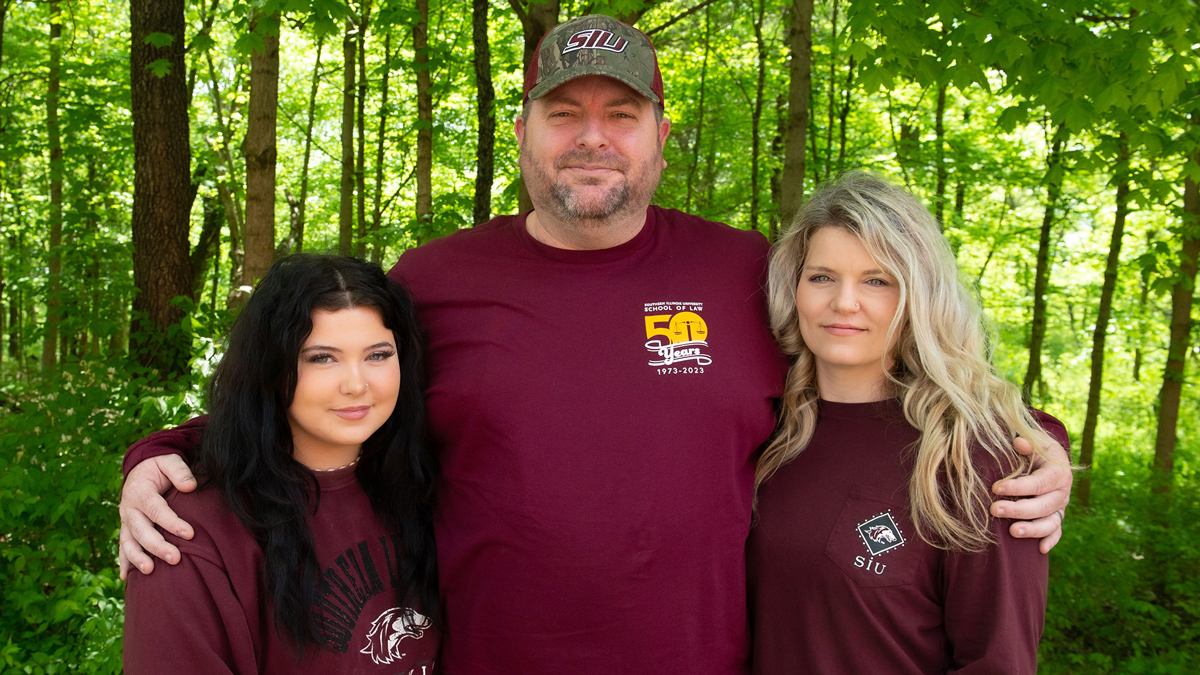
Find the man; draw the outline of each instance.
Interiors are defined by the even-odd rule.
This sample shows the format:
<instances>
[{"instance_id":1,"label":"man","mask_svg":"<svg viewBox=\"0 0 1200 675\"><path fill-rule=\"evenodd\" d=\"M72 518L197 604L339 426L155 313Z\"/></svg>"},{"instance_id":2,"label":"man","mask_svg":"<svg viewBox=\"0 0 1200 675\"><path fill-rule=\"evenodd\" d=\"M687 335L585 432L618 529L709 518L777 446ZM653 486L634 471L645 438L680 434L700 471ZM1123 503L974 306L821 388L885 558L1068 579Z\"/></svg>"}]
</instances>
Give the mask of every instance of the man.
<instances>
[{"instance_id":1,"label":"man","mask_svg":"<svg viewBox=\"0 0 1200 675\"><path fill-rule=\"evenodd\" d=\"M755 452L774 427L774 405L786 366L767 329L762 285L768 247L762 236L649 205L663 168L662 149L671 124L663 116L663 90L653 48L641 32L604 16L589 16L559 24L546 35L526 76L524 112L515 124L521 167L535 210L501 218L406 252L390 274L409 285L430 338L428 408L444 471L436 520L440 575L448 622L441 664L447 673L676 673L726 675L747 672L748 638L745 602L744 545L750 528ZM123 518L156 555L174 563L179 557L126 502L136 500L166 530L187 534L188 529L148 495L191 478L178 460L148 462L131 471L122 506ZM1066 488L1035 500L1002 503L1009 517L1045 516L1066 504ZM121 556L146 572L152 564L123 529ZM1059 517L1019 525L1026 536L1057 535ZM1069 484L1069 470L1048 468L1010 493L1040 482ZM126 464L162 452L135 445Z\"/></svg>"}]
</instances>

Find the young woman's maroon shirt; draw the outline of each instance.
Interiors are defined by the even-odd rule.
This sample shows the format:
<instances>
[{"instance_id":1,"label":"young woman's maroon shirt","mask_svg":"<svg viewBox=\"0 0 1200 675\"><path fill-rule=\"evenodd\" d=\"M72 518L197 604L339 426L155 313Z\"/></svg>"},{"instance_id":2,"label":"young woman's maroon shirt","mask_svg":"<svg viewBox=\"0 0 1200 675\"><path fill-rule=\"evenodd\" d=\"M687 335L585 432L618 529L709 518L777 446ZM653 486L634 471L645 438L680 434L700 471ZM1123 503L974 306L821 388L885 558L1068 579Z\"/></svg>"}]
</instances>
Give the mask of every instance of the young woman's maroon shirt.
<instances>
[{"instance_id":1,"label":"young woman's maroon shirt","mask_svg":"<svg viewBox=\"0 0 1200 675\"><path fill-rule=\"evenodd\" d=\"M385 675L432 675L441 637L419 610L398 604L396 589L399 582L399 543L375 515L351 468L317 474L321 488L319 507L310 519L318 561L323 572L316 602L325 643L311 647L300 662L277 633L262 574L263 553L254 538L228 508L217 490L210 488L191 493L170 493L169 506L194 527L196 536L189 542L165 533L165 537L182 551L178 566L159 562L150 576L131 570L127 586L124 637L124 672L128 675L255 673L284 675L293 673Z\"/></svg>"}]
</instances>

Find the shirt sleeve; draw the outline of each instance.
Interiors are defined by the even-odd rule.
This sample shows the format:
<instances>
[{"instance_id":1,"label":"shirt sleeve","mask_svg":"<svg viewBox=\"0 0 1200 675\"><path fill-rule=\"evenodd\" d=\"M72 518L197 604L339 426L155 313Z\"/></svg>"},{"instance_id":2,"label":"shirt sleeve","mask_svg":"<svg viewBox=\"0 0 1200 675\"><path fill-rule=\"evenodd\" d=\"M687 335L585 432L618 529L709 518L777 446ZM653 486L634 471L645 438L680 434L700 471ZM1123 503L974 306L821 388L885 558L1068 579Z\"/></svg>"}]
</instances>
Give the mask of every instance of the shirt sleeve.
<instances>
[{"instance_id":1,"label":"shirt sleeve","mask_svg":"<svg viewBox=\"0 0 1200 675\"><path fill-rule=\"evenodd\" d=\"M123 650L125 675L159 675L163 673L207 675L213 674L254 673L258 671L250 625L225 570L198 551L185 550L180 563L174 566L161 564L149 575L132 572L127 584ZM183 549L192 548L181 540L175 540Z\"/></svg>"},{"instance_id":2,"label":"shirt sleeve","mask_svg":"<svg viewBox=\"0 0 1200 675\"><path fill-rule=\"evenodd\" d=\"M943 577L945 585L945 627L950 643L952 663L949 673L964 675L1033 675L1037 672L1037 648L1044 626L1048 578L1048 557L1040 553L1037 539L1015 539L1007 531L1007 520L991 519L991 529L998 542L981 553L952 552L943 554Z\"/></svg>"},{"instance_id":3,"label":"shirt sleeve","mask_svg":"<svg viewBox=\"0 0 1200 675\"><path fill-rule=\"evenodd\" d=\"M127 449L122 466L122 473L127 476L130 470L143 461L154 457L172 454L179 455L189 460L199 445L207 423L207 416L203 415L192 419L177 427L156 432L134 443Z\"/></svg>"}]
</instances>

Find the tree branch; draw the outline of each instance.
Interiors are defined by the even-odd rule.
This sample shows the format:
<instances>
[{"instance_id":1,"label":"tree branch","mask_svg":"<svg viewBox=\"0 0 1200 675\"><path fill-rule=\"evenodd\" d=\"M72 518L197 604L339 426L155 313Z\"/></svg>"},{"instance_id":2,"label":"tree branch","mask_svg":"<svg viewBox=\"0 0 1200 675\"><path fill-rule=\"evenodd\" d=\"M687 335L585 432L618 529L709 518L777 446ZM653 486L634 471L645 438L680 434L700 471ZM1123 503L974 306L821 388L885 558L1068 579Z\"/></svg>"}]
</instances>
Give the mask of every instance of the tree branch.
<instances>
[{"instance_id":1,"label":"tree branch","mask_svg":"<svg viewBox=\"0 0 1200 675\"><path fill-rule=\"evenodd\" d=\"M705 0L705 1L679 14L657 27L646 32L646 36L651 36L662 31L689 16L696 13L714 3L718 0Z\"/></svg>"}]
</instances>

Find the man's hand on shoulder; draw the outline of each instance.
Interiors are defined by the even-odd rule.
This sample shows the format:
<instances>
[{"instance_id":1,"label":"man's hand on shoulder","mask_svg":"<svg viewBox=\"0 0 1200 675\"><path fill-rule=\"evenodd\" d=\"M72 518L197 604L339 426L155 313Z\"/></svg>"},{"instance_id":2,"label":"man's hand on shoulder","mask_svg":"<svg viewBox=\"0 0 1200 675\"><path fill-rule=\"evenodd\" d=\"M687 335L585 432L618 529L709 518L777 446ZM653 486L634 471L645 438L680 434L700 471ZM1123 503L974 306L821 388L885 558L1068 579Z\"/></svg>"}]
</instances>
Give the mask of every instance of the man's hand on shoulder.
<instances>
[{"instance_id":1,"label":"man's hand on shoulder","mask_svg":"<svg viewBox=\"0 0 1200 675\"><path fill-rule=\"evenodd\" d=\"M154 526L154 523L185 540L191 539L193 535L192 527L176 515L162 496L172 487L182 492L190 492L196 489L197 483L185 461L179 455L163 455L144 460L130 470L122 489L119 510L121 522L118 555L120 579L125 580L131 567L135 567L144 574L152 573L154 566L153 556L177 565L181 555L177 547L167 542Z\"/></svg>"},{"instance_id":2,"label":"man's hand on shoulder","mask_svg":"<svg viewBox=\"0 0 1200 675\"><path fill-rule=\"evenodd\" d=\"M1009 529L1011 535L1016 538L1040 538L1039 549L1046 554L1057 544L1062 534L1062 521L1070 498L1073 476L1068 455L1057 442L1044 449L1051 462L1036 456L1034 460L1034 471L1027 476L997 481L993 486L993 493L1010 499L996 499L991 507L991 515L1014 520ZM1015 450L1024 455L1034 455L1034 448L1027 439L1017 438L1014 442Z\"/></svg>"}]
</instances>

